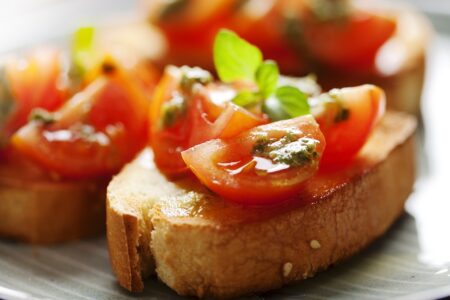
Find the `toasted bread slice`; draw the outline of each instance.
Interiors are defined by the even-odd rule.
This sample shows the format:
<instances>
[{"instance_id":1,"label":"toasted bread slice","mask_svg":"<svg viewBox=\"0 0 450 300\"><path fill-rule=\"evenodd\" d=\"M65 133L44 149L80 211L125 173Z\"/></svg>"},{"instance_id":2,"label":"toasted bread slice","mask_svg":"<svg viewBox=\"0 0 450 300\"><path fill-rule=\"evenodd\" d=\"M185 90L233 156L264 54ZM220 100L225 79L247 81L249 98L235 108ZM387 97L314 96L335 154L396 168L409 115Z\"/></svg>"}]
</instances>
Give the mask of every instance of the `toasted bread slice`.
<instances>
[{"instance_id":1,"label":"toasted bread slice","mask_svg":"<svg viewBox=\"0 0 450 300\"><path fill-rule=\"evenodd\" d=\"M181 295L231 297L253 292L260 292L280 287L285 284L304 279L356 253L386 231L394 221L403 211L404 203L413 188L415 174L413 133L416 127L415 119L406 114L389 112L382 120L357 158L349 167L319 172L292 201L270 207L246 207L226 201L211 193L194 178L186 178L176 181L168 181L153 164L151 150L146 150L133 162L128 165L110 183L107 193L107 233L111 262L120 284L127 289L134 292L143 290L143 278L155 271L161 280Z\"/></svg>"},{"instance_id":2,"label":"toasted bread slice","mask_svg":"<svg viewBox=\"0 0 450 300\"><path fill-rule=\"evenodd\" d=\"M45 244L68 241L81 238L100 234L104 230L105 218L104 214L105 202L106 180L98 181L64 181L54 178L28 162L19 158L6 162L2 162L0 166L0 236L33 243Z\"/></svg>"}]
</instances>

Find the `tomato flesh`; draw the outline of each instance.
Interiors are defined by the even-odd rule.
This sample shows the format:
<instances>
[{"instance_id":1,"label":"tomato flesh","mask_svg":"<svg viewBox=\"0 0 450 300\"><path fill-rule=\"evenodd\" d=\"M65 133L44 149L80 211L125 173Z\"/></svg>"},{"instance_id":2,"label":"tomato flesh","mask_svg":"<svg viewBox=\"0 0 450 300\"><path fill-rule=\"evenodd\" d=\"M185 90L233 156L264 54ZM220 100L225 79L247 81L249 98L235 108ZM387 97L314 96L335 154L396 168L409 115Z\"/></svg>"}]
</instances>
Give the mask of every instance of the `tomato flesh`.
<instances>
[{"instance_id":1,"label":"tomato flesh","mask_svg":"<svg viewBox=\"0 0 450 300\"><path fill-rule=\"evenodd\" d=\"M396 28L396 24L395 20L383 16L362 11L356 11L345 20L341 22L304 22L304 38L307 49L316 60L323 64L340 69L353 71L368 70L374 65L374 61L379 49L393 34Z\"/></svg>"},{"instance_id":2,"label":"tomato flesh","mask_svg":"<svg viewBox=\"0 0 450 300\"><path fill-rule=\"evenodd\" d=\"M229 102L237 92L230 87L211 83L203 85L198 84L194 91L184 91L182 85L183 72L191 72L173 67L168 67L165 72L155 92L151 105L150 114L151 124L151 145L153 149L155 163L167 176L174 177L184 174L189 170L181 156L181 152L193 146L211 139L225 137L231 137L253 127L266 123L268 121L262 116L258 116ZM165 105L174 101L176 97L185 102L185 108L170 126L164 125L165 120L164 109Z\"/></svg>"},{"instance_id":3,"label":"tomato flesh","mask_svg":"<svg viewBox=\"0 0 450 300\"><path fill-rule=\"evenodd\" d=\"M385 111L385 95L382 89L372 85L362 85L362 86L332 90L330 93L339 103L334 102L326 103L322 110L314 114L317 121L325 137L327 144L323 157L323 165L341 164L350 161L359 151L365 143L373 129ZM335 105L339 105L347 110L345 117L339 119L338 114L341 113Z\"/></svg>"},{"instance_id":4,"label":"tomato flesh","mask_svg":"<svg viewBox=\"0 0 450 300\"><path fill-rule=\"evenodd\" d=\"M14 58L8 61L6 65L6 77L14 102L14 108L4 126L3 133L9 136L22 126L26 124L31 110L38 107L51 111L55 110L63 104L67 96L67 87L63 85L61 80L62 74L62 70L60 53L53 49L37 49L26 58Z\"/></svg>"},{"instance_id":5,"label":"tomato flesh","mask_svg":"<svg viewBox=\"0 0 450 300\"><path fill-rule=\"evenodd\" d=\"M230 139L215 139L198 145L182 152L183 159L200 181L210 189L222 197L239 203L255 205L262 204L277 203L295 195L301 188L305 181L313 176L318 168L320 159L325 147L325 141L317 123L311 115L273 123L256 127ZM284 144L279 152L272 152L281 155L289 150L296 151L299 141L314 141L314 153L306 163L297 165L289 164L283 160L277 161L277 157L267 156L255 151L261 142L261 138L265 141L272 141L274 146L291 134L295 135L295 139Z\"/></svg>"},{"instance_id":6,"label":"tomato flesh","mask_svg":"<svg viewBox=\"0 0 450 300\"><path fill-rule=\"evenodd\" d=\"M61 108L52 115L54 119L47 123L43 121L32 121L18 131L12 138L13 146L20 152L46 169L67 178L87 178L110 175L116 172L138 152L147 143L148 117L148 101L121 70L117 69L114 73L100 77L88 86L84 91L77 94Z\"/></svg>"}]
</instances>

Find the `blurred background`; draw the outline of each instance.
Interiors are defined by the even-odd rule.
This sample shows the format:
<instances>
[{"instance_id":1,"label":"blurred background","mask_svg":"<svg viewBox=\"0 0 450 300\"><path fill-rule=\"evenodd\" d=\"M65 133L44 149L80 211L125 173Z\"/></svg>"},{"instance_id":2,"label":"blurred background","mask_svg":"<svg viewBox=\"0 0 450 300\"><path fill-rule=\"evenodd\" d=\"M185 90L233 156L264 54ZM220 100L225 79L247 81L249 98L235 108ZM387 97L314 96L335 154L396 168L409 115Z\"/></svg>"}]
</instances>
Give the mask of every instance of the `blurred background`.
<instances>
[{"instance_id":1,"label":"blurred background","mask_svg":"<svg viewBox=\"0 0 450 300\"><path fill-rule=\"evenodd\" d=\"M414 217L421 249L421 255L424 260L450 264L450 240L440 233L450 230L450 219L448 215L450 208L448 201L448 170L450 166L450 144L449 140L450 120L448 113L450 109L450 99L448 88L450 81L450 0L392 0L388 2L406 2L420 10L429 18L435 29L435 33L429 46L426 78L422 104L422 115L423 121L418 141L420 161L420 177L416 185L416 189L407 206L408 212ZM111 0L0 0L0 54L10 52L40 43L57 42L66 39L77 27L85 25L98 25L111 22L119 16L125 18L145 13L136 10L139 1ZM450 294L450 290L446 289L440 296Z\"/></svg>"},{"instance_id":2,"label":"blurred background","mask_svg":"<svg viewBox=\"0 0 450 300\"><path fill-rule=\"evenodd\" d=\"M0 0L0 51L3 51L16 48L45 39L50 39L59 37L72 31L81 24L99 24L117 16L117 15L132 14L136 9L138 1L108 0L18 0L13 1L5 0ZM408 2L424 12L430 17L436 29L440 32L450 34L450 1L444 0L402 0L402 2Z\"/></svg>"}]
</instances>

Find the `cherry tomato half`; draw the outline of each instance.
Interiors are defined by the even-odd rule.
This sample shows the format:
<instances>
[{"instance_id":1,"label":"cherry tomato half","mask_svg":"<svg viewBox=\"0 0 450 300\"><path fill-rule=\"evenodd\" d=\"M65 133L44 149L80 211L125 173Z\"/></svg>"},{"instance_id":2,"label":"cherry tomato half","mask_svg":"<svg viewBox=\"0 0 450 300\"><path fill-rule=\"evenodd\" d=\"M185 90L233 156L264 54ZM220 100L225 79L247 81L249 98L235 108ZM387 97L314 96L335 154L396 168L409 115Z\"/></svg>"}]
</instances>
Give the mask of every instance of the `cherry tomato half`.
<instances>
[{"instance_id":1,"label":"cherry tomato half","mask_svg":"<svg viewBox=\"0 0 450 300\"><path fill-rule=\"evenodd\" d=\"M310 115L300 117L256 127L232 138L226 139L215 139L198 145L182 152L183 159L200 181L210 189L226 199L245 204L263 204L276 203L286 199L296 194L306 180L313 176L319 167L319 162L325 147L325 140L315 119Z\"/></svg>"},{"instance_id":2,"label":"cherry tomato half","mask_svg":"<svg viewBox=\"0 0 450 300\"><path fill-rule=\"evenodd\" d=\"M155 164L167 175L174 177L184 173L189 170L181 157L181 152L195 145L214 138L231 137L253 127L268 122L263 116L252 113L229 102L236 94L235 88L225 85L212 83L208 77L208 73L198 68L182 68L168 67L165 72L155 92L151 105L150 113L151 123L151 143L154 153Z\"/></svg>"},{"instance_id":3,"label":"cherry tomato half","mask_svg":"<svg viewBox=\"0 0 450 300\"><path fill-rule=\"evenodd\" d=\"M60 109L53 114L43 111L34 114L34 119L15 134L12 139L15 148L47 170L55 172L67 178L85 178L110 175L117 171L127 162L147 143L148 117L148 110L149 102L122 70L115 66L108 73L97 79L84 90L77 94Z\"/></svg>"},{"instance_id":4,"label":"cherry tomato half","mask_svg":"<svg viewBox=\"0 0 450 300\"><path fill-rule=\"evenodd\" d=\"M396 21L390 18L376 14L363 11L356 11L342 21L319 22L304 22L303 37L307 48L311 55L321 63L333 67L345 70L369 70L373 66L376 55L381 46L392 36L396 28Z\"/></svg>"},{"instance_id":5,"label":"cherry tomato half","mask_svg":"<svg viewBox=\"0 0 450 300\"><path fill-rule=\"evenodd\" d=\"M318 105L313 109L313 113L325 137L327 144L323 158L323 165L336 164L347 162L353 158L363 146L375 126L385 111L385 95L382 89L372 85L361 85L363 86L339 89L335 89L326 94L320 96Z\"/></svg>"},{"instance_id":6,"label":"cherry tomato half","mask_svg":"<svg viewBox=\"0 0 450 300\"><path fill-rule=\"evenodd\" d=\"M13 58L8 61L6 65L6 77L14 102L13 110L4 126L3 133L9 136L22 126L26 124L31 110L38 107L51 111L53 111L60 107L67 98L67 88L62 80L62 74L61 57L59 51L52 49L37 49L27 57Z\"/></svg>"}]
</instances>

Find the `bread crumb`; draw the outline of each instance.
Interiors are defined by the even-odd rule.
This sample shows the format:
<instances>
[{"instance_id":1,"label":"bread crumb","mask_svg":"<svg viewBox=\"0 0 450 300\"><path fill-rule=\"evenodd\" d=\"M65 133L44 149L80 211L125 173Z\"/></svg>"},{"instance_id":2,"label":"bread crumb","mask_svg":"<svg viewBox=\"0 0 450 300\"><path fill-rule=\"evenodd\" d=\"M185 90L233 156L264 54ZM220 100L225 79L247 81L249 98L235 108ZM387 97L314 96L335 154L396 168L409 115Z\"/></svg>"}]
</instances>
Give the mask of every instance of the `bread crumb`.
<instances>
[{"instance_id":1,"label":"bread crumb","mask_svg":"<svg viewBox=\"0 0 450 300\"><path fill-rule=\"evenodd\" d=\"M320 249L321 247L321 243L320 245L319 241L315 240L311 240L310 245L311 248L315 250Z\"/></svg>"},{"instance_id":2,"label":"bread crumb","mask_svg":"<svg viewBox=\"0 0 450 300\"><path fill-rule=\"evenodd\" d=\"M283 265L283 275L284 277L288 277L293 267L293 264L289 262L288 262Z\"/></svg>"}]
</instances>

